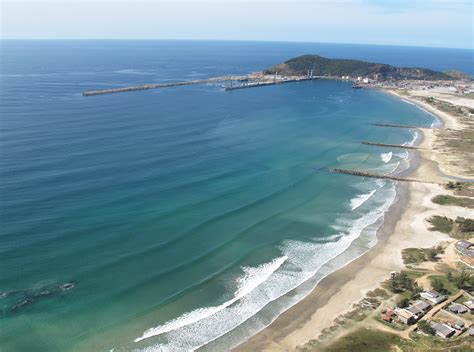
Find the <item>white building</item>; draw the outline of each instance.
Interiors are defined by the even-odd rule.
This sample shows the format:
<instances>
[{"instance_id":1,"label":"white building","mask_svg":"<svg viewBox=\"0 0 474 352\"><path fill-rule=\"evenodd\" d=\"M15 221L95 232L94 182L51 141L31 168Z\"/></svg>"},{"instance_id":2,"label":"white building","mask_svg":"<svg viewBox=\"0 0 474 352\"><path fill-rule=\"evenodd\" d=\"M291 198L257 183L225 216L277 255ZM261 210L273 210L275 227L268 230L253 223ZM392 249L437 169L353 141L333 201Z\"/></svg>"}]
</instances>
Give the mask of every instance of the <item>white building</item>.
<instances>
[{"instance_id":1,"label":"white building","mask_svg":"<svg viewBox=\"0 0 474 352\"><path fill-rule=\"evenodd\" d=\"M434 330L435 330L436 334L437 335L444 338L448 338L455 334L455 330L446 324L434 323L431 325Z\"/></svg>"},{"instance_id":2,"label":"white building","mask_svg":"<svg viewBox=\"0 0 474 352\"><path fill-rule=\"evenodd\" d=\"M420 297L424 298L426 300L431 303L435 305L440 303L446 300L446 296L439 293L433 290L429 291L425 291L420 293Z\"/></svg>"}]
</instances>

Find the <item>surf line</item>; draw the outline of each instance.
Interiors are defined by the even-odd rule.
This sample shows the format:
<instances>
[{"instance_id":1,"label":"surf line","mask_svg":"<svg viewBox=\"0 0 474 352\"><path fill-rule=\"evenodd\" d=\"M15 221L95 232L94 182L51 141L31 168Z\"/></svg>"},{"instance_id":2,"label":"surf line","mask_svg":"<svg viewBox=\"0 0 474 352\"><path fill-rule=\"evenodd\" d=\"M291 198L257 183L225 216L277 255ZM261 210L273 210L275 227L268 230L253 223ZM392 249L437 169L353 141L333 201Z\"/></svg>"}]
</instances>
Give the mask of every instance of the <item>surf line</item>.
<instances>
[{"instance_id":1,"label":"surf line","mask_svg":"<svg viewBox=\"0 0 474 352\"><path fill-rule=\"evenodd\" d=\"M264 273L257 279L252 281L253 276L249 274L249 271L256 268L243 267L245 273L244 277L239 279L240 286L236 292L234 297L218 306L199 308L184 314L160 326L146 330L141 337L136 338L133 342L139 342L143 340L169 332L173 331L207 318L215 314L233 304L247 295L259 286L265 281L278 269L279 269L288 258L286 255L273 260L270 262L259 265L256 269Z\"/></svg>"}]
</instances>

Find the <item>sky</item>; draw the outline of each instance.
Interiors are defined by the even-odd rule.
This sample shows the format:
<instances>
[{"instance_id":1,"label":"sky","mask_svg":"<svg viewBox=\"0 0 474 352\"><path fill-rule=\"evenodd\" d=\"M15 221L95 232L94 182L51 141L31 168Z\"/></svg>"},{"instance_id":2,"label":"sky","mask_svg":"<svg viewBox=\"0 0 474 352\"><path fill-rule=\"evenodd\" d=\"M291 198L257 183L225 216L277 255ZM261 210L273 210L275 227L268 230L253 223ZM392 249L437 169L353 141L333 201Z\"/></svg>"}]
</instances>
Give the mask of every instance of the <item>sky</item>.
<instances>
[{"instance_id":1,"label":"sky","mask_svg":"<svg viewBox=\"0 0 474 352\"><path fill-rule=\"evenodd\" d=\"M0 0L0 38L11 39L68 39L192 39L285 41L354 43L464 48L474 48L474 0L253 0L95 0Z\"/></svg>"}]
</instances>

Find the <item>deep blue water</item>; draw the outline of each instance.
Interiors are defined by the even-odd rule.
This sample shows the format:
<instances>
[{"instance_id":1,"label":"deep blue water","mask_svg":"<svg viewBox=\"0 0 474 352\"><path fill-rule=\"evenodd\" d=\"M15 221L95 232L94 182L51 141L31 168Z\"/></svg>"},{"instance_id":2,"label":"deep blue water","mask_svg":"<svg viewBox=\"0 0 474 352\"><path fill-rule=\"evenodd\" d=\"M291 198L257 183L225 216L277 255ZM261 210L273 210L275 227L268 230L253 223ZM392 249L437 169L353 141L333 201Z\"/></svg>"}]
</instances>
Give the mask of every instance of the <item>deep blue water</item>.
<instances>
[{"instance_id":1,"label":"deep blue water","mask_svg":"<svg viewBox=\"0 0 474 352\"><path fill-rule=\"evenodd\" d=\"M336 266L356 257L375 243L375 232L395 195L392 182L360 179L326 172L328 167L356 168L387 172L406 167L407 155L396 150L364 146L359 143L367 139L396 143L412 142L415 131L376 128L371 123L380 122L431 126L434 116L381 92L353 89L347 82L315 81L225 92L217 84L88 97L80 95L85 90L244 73L260 70L297 55L308 53L443 70L456 69L473 73L472 50L292 43L159 41L2 41L0 82L1 156L0 302L1 312L0 346L3 351L125 350L155 345L183 351L217 340L203 349L225 349L265 325L310 290L309 283L327 272L330 260Z\"/></svg>"}]
</instances>

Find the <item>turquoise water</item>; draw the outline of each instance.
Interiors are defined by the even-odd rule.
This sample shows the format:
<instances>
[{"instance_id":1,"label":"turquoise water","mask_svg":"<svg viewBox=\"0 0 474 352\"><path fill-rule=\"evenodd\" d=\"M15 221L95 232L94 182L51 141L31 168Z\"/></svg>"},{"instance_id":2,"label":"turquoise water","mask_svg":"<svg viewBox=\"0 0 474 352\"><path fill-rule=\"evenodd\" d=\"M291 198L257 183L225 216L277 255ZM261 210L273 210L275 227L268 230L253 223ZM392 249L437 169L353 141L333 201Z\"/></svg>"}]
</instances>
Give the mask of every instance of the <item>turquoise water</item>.
<instances>
[{"instance_id":1,"label":"turquoise water","mask_svg":"<svg viewBox=\"0 0 474 352\"><path fill-rule=\"evenodd\" d=\"M86 89L201 77L258 70L279 61L278 57L316 48L273 43L261 46L243 43L211 43L149 42L3 42L1 117L2 116L1 160L0 301L1 313L0 346L3 351L125 350L152 347L157 350L226 349L271 322L277 315L303 297L323 275L331 271L328 262L338 266L358 256L375 243L375 233L396 193L391 182L328 173L327 167L363 169L386 173L407 168L408 155L398 150L365 146L359 142L368 140L399 144L414 142L416 131L374 127L375 122L429 126L435 122L433 115L378 91L352 89L347 82L315 81L225 92L219 86L209 85L145 91L86 98L79 94ZM378 48L364 47L366 55ZM339 53L352 48L336 47ZM224 48L223 58L215 55ZM196 55L182 56L183 51Z\"/></svg>"}]
</instances>

